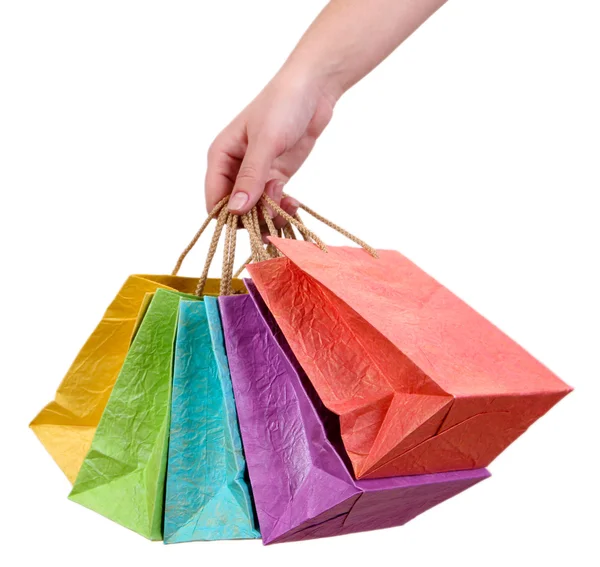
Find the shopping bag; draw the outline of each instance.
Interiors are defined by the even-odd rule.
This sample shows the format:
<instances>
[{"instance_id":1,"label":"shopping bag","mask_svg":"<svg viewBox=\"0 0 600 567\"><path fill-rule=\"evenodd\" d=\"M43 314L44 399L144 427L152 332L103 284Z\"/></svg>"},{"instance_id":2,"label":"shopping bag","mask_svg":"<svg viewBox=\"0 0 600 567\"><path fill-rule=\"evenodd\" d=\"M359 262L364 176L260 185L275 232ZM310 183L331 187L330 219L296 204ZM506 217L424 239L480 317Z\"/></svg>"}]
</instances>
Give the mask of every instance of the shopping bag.
<instances>
[{"instance_id":1,"label":"shopping bag","mask_svg":"<svg viewBox=\"0 0 600 567\"><path fill-rule=\"evenodd\" d=\"M102 319L79 353L57 390L55 400L46 405L29 425L67 477L73 483L89 448L97 426L128 350L137 324L144 312L144 298L158 289L169 289L193 294L199 279L160 275L132 275L126 281L115 298L109 306ZM205 289L205 294L218 295L219 280L208 280Z\"/></svg>"},{"instance_id":2,"label":"shopping bag","mask_svg":"<svg viewBox=\"0 0 600 567\"><path fill-rule=\"evenodd\" d=\"M401 525L428 509L488 477L489 473L484 469L428 475L359 481L354 481L336 448L339 444L339 433L336 429L337 420L320 404L277 326L250 282L246 282L251 295L219 297L226 346L243 442L262 537L265 544L330 536Z\"/></svg>"},{"instance_id":3,"label":"shopping bag","mask_svg":"<svg viewBox=\"0 0 600 567\"><path fill-rule=\"evenodd\" d=\"M173 358L178 312L180 300L197 301L197 297L159 288L150 303L125 359L98 425L89 450L82 464L69 498L152 540L162 540L165 476L167 460Z\"/></svg>"},{"instance_id":4,"label":"shopping bag","mask_svg":"<svg viewBox=\"0 0 600 567\"><path fill-rule=\"evenodd\" d=\"M273 238L272 242L286 256L248 266L250 274L294 352L325 405L340 417L341 436L358 479L449 471L487 466L495 457L572 389L492 324L398 252L381 250L377 259L360 248L330 247L324 252L311 243Z\"/></svg>"},{"instance_id":5,"label":"shopping bag","mask_svg":"<svg viewBox=\"0 0 600 567\"><path fill-rule=\"evenodd\" d=\"M181 300L175 352L164 522L164 542L169 543L203 540L258 538L250 492L246 476L246 467L241 442L219 312L216 298L207 297L202 301Z\"/></svg>"}]
</instances>

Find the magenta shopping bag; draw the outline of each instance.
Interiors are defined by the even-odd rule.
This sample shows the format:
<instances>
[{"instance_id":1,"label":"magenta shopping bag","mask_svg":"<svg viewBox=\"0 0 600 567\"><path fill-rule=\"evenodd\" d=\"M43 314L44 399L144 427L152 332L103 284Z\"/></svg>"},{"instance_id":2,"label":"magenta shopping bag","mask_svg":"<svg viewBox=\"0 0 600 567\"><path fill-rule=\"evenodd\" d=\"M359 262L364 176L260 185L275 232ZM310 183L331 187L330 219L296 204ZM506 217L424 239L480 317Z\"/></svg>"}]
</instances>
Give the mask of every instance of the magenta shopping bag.
<instances>
[{"instance_id":1,"label":"magenta shopping bag","mask_svg":"<svg viewBox=\"0 0 600 567\"><path fill-rule=\"evenodd\" d=\"M316 396L277 326L251 282L246 281L250 295L220 297L219 301L228 357L242 437L261 533L265 544L331 536L401 525L428 509L472 486L490 475L485 469L435 474L355 481L342 457L338 418L326 410Z\"/></svg>"}]
</instances>

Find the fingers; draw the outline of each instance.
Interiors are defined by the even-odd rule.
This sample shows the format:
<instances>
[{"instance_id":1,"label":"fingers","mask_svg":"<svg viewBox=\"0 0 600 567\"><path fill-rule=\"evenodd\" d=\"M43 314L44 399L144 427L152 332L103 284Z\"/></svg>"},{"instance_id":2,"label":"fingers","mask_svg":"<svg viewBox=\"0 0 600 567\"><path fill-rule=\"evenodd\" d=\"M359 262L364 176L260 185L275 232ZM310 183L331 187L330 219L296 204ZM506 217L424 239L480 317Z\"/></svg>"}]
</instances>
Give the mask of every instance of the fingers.
<instances>
[{"instance_id":1,"label":"fingers","mask_svg":"<svg viewBox=\"0 0 600 567\"><path fill-rule=\"evenodd\" d=\"M249 211L257 202L265 190L272 164L276 156L275 148L265 140L258 138L250 141L245 155L239 169L228 205L230 211L237 214L243 214Z\"/></svg>"},{"instance_id":2,"label":"fingers","mask_svg":"<svg viewBox=\"0 0 600 567\"><path fill-rule=\"evenodd\" d=\"M297 213L299 206L299 202L295 199L291 197L286 197L281 200L281 208L291 216L293 216ZM278 229L283 228L287 222L285 219L278 215L274 220L275 227Z\"/></svg>"},{"instance_id":3,"label":"fingers","mask_svg":"<svg viewBox=\"0 0 600 567\"><path fill-rule=\"evenodd\" d=\"M234 186L234 182L246 149L243 140L243 127L234 123L219 134L212 144L208 152L207 169L205 180L205 195L207 211L210 212L219 201L231 193Z\"/></svg>"},{"instance_id":4,"label":"fingers","mask_svg":"<svg viewBox=\"0 0 600 567\"><path fill-rule=\"evenodd\" d=\"M280 205L283 210L291 216L293 216L296 214L299 207L299 203L296 199L289 197L285 197L281 200ZM279 229L283 228L287 222L284 218L278 215L272 220L276 228ZM269 242L268 238L270 235L267 230L263 230L262 237L264 243L268 244Z\"/></svg>"},{"instance_id":5,"label":"fingers","mask_svg":"<svg viewBox=\"0 0 600 567\"><path fill-rule=\"evenodd\" d=\"M207 212L211 212L217 203L226 196L230 194L233 188L233 184L227 175L219 171L216 166L209 161L205 179L205 196Z\"/></svg>"}]
</instances>

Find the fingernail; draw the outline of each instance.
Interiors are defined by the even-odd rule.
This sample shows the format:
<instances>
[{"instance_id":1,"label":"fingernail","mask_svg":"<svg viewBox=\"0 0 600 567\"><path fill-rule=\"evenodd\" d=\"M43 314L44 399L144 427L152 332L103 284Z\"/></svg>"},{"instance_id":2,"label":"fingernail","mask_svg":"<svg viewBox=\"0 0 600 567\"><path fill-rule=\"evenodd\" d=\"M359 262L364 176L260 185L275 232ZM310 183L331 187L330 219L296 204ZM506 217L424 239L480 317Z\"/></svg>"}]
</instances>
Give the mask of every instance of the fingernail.
<instances>
[{"instance_id":1,"label":"fingernail","mask_svg":"<svg viewBox=\"0 0 600 567\"><path fill-rule=\"evenodd\" d=\"M228 203L228 209L231 211L236 211L240 209L245 206L249 199L248 194L240 191L233 195L230 199Z\"/></svg>"}]
</instances>

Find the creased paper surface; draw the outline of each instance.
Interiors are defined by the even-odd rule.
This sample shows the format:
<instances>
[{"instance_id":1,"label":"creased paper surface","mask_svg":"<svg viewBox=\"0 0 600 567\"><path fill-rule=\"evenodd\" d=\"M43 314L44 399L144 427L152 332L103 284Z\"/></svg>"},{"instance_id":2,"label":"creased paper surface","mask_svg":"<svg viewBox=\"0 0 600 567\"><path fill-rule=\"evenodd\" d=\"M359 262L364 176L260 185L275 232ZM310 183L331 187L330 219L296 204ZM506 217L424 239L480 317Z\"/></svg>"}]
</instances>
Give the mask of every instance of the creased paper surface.
<instances>
[{"instance_id":1,"label":"creased paper surface","mask_svg":"<svg viewBox=\"0 0 600 567\"><path fill-rule=\"evenodd\" d=\"M99 423L89 451L84 460L69 498L152 540L162 540L164 491L167 457L174 345L179 304L181 297L192 300L197 298L158 288L151 302L130 348Z\"/></svg>"},{"instance_id":2,"label":"creased paper surface","mask_svg":"<svg viewBox=\"0 0 600 567\"><path fill-rule=\"evenodd\" d=\"M165 543L205 540L256 538L260 536L254 525L254 514L248 485L245 479L246 466L243 454L220 318L216 298L206 297L203 302L181 301L175 352L169 450L167 470L164 533Z\"/></svg>"},{"instance_id":3,"label":"creased paper surface","mask_svg":"<svg viewBox=\"0 0 600 567\"><path fill-rule=\"evenodd\" d=\"M309 384L277 326L248 280L247 285L252 296L233 296L219 298L228 357L243 442L262 536L265 544L330 536L403 524L420 513L486 478L490 474L485 470L479 470L368 481L354 481L335 447L339 445L339 434L335 429L337 419L328 412L309 389Z\"/></svg>"},{"instance_id":4,"label":"creased paper surface","mask_svg":"<svg viewBox=\"0 0 600 567\"><path fill-rule=\"evenodd\" d=\"M194 293L199 279L162 275L133 275L128 278L115 298L109 306L101 321L83 346L57 390L55 400L46 405L29 425L72 484L89 449L97 426L129 348L146 294L152 294L158 289L169 289L186 293ZM219 295L219 280L209 280L204 291L209 295ZM234 282L234 289L242 290L244 286L239 279Z\"/></svg>"},{"instance_id":5,"label":"creased paper surface","mask_svg":"<svg viewBox=\"0 0 600 567\"><path fill-rule=\"evenodd\" d=\"M347 247L330 247L327 254L308 242L271 239L286 257L250 265L247 269L325 405L340 417L342 439L358 478L369 478L459 470L485 466L572 389L493 325L399 253L383 250L375 260L365 250Z\"/></svg>"}]
</instances>

